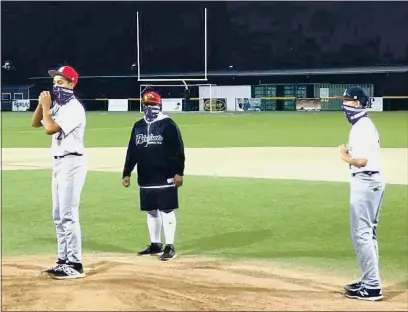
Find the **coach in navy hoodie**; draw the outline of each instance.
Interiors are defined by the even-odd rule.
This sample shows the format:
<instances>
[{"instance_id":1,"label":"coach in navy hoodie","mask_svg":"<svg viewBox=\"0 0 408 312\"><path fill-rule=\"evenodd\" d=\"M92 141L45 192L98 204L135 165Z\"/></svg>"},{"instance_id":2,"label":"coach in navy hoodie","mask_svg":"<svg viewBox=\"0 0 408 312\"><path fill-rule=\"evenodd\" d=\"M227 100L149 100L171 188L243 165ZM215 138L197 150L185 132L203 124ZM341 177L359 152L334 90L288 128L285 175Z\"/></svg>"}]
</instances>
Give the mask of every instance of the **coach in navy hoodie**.
<instances>
[{"instance_id":1,"label":"coach in navy hoodie","mask_svg":"<svg viewBox=\"0 0 408 312\"><path fill-rule=\"evenodd\" d=\"M137 164L137 181L140 188L140 209L147 212L147 221L150 237L150 244L137 254L141 255L159 255L161 260L166 261L173 259L177 256L174 246L174 241L176 229L176 219L175 210L179 208L178 197L178 189L183 183L185 163L184 145L179 128L175 122L169 116L162 114L162 104L160 95L155 92L148 92L143 95L141 103L144 111L144 117L135 123L130 136L122 178L122 183L125 187L129 187L131 174ZM163 225L165 240L165 247L161 241L161 229Z\"/></svg>"}]
</instances>

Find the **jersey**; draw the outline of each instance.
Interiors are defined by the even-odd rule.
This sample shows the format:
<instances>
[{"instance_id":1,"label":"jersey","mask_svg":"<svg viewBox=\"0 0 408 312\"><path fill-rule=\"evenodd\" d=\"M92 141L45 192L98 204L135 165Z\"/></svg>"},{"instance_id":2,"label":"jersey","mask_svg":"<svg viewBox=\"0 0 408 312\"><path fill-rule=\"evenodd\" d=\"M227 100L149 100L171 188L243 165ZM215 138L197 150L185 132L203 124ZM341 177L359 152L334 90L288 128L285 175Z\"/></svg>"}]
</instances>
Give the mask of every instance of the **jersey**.
<instances>
[{"instance_id":1,"label":"jersey","mask_svg":"<svg viewBox=\"0 0 408 312\"><path fill-rule=\"evenodd\" d=\"M84 154L84 136L86 124L86 117L85 110L82 104L74 97L65 105L54 104L51 110L52 117L55 123L59 125L61 129L60 131L52 135L52 139L51 150L52 156L63 156L72 153Z\"/></svg>"},{"instance_id":2,"label":"jersey","mask_svg":"<svg viewBox=\"0 0 408 312\"><path fill-rule=\"evenodd\" d=\"M180 131L175 122L167 116L161 113L157 119L150 123L143 118L135 123L132 129L128 146L122 177L130 176L137 163L137 169L138 183L141 188L147 187L162 188L170 187L174 185L173 177L177 174L181 176L184 175L185 159L184 146Z\"/></svg>"},{"instance_id":3,"label":"jersey","mask_svg":"<svg viewBox=\"0 0 408 312\"><path fill-rule=\"evenodd\" d=\"M366 117L362 118L352 126L349 135L349 143L348 141L349 155L354 159L367 159L367 165L361 168L354 166L349 166L352 174L365 171L376 171L381 172L381 162L380 139L379 134L374 124L370 118Z\"/></svg>"}]
</instances>

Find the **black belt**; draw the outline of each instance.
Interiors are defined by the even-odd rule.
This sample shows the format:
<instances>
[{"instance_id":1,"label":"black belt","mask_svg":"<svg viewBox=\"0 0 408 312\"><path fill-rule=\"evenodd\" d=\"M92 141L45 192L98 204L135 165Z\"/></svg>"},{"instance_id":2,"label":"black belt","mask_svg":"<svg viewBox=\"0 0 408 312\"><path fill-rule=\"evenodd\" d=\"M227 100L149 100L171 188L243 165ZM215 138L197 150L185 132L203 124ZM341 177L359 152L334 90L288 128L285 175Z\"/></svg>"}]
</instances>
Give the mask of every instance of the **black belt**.
<instances>
[{"instance_id":1,"label":"black belt","mask_svg":"<svg viewBox=\"0 0 408 312\"><path fill-rule=\"evenodd\" d=\"M379 174L379 171L364 171L360 172L352 173L352 175L353 177L359 174L363 174L370 175L370 176L375 174Z\"/></svg>"},{"instance_id":2,"label":"black belt","mask_svg":"<svg viewBox=\"0 0 408 312\"><path fill-rule=\"evenodd\" d=\"M76 153L69 153L65 155L61 156L54 156L54 159L61 159L67 156L83 156L83 154L81 154L74 152Z\"/></svg>"}]
</instances>

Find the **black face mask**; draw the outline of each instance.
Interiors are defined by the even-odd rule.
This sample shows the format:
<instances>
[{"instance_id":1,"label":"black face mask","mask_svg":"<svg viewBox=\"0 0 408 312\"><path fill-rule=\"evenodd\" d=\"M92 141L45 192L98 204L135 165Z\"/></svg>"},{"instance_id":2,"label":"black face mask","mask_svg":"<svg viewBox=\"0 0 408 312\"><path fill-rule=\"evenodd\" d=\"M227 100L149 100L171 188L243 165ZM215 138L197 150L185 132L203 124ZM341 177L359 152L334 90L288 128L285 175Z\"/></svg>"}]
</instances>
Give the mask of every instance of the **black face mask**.
<instances>
[{"instance_id":1,"label":"black face mask","mask_svg":"<svg viewBox=\"0 0 408 312\"><path fill-rule=\"evenodd\" d=\"M64 105L68 103L74 96L73 90L71 89L57 86L53 86L53 93L52 91L53 97L53 101L60 105Z\"/></svg>"}]
</instances>

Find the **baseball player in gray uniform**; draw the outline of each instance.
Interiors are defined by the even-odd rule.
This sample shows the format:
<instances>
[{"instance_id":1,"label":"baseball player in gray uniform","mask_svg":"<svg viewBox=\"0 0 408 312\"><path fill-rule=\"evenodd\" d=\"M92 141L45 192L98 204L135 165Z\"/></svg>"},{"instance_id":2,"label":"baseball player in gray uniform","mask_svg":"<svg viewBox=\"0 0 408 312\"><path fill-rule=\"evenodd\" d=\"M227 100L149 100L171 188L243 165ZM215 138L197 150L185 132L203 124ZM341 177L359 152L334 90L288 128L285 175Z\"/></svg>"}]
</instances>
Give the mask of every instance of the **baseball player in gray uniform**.
<instances>
[{"instance_id":1,"label":"baseball player in gray uniform","mask_svg":"<svg viewBox=\"0 0 408 312\"><path fill-rule=\"evenodd\" d=\"M51 152L54 159L52 178L52 214L56 229L58 249L58 259L56 265L42 272L56 279L70 279L81 278L85 276L82 263L82 247L81 230L79 220L79 208L80 198L87 174L87 166L84 153L84 134L86 123L86 117L84 108L74 95L73 90L78 81L78 74L72 67L64 66L56 70L50 70L49 74L53 79L53 88L52 95L47 91L43 91L39 97L39 102L32 118L32 126L36 128L43 126L46 134L52 136Z\"/></svg>"},{"instance_id":2,"label":"baseball player in gray uniform","mask_svg":"<svg viewBox=\"0 0 408 312\"><path fill-rule=\"evenodd\" d=\"M343 110L348 120L352 125L349 135L348 145L343 144L339 147L342 160L349 164L351 176L350 189L350 211L351 237L361 268L361 280L345 286L346 297L350 298L373 301L378 301L383 299L379 270L379 254L376 231L385 189L385 184L382 177L379 134L371 119L369 118L365 109L370 106L368 94L360 87L351 87L345 91L342 97L343 101Z\"/></svg>"}]
</instances>

